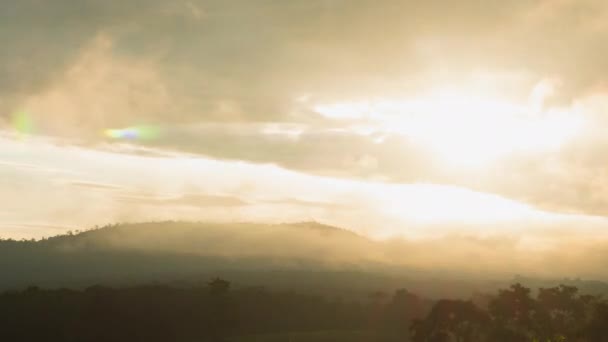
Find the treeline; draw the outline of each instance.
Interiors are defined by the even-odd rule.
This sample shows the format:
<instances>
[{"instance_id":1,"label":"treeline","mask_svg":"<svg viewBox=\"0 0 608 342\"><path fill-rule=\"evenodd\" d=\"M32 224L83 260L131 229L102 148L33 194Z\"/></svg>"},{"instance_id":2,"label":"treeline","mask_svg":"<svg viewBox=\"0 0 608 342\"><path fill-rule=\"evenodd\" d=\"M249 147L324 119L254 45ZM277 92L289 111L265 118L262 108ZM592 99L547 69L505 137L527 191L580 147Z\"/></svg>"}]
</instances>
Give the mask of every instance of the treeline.
<instances>
[{"instance_id":1,"label":"treeline","mask_svg":"<svg viewBox=\"0 0 608 342\"><path fill-rule=\"evenodd\" d=\"M608 303L598 296L580 295L576 287L563 285L556 287L538 289L536 296L532 295L531 289L525 287L518 283L507 289L499 290L498 294L489 296L481 296L473 300L439 300L433 306L430 313L423 319L415 319L411 325L412 340L417 341L532 341L545 342L568 341L608 341Z\"/></svg>"},{"instance_id":2,"label":"treeline","mask_svg":"<svg viewBox=\"0 0 608 342\"><path fill-rule=\"evenodd\" d=\"M229 282L218 278L203 287L179 288L157 285L123 288L93 286L81 291L68 289L48 290L32 287L19 291L6 292L0 295L0 341L122 341L129 342L148 341L238 341L240 337L270 333L320 331L375 331L377 336L385 336L387 341L552 341L606 341L608 337L608 304L599 297L579 294L575 287L563 286L539 289L534 297L531 290L516 284L493 295L476 296L470 300L449 300L429 301L405 290L399 290L392 294L377 292L358 300L344 300L300 293L271 291L260 288L231 289Z\"/></svg>"},{"instance_id":3,"label":"treeline","mask_svg":"<svg viewBox=\"0 0 608 342\"><path fill-rule=\"evenodd\" d=\"M0 341L123 341L127 342L147 341L231 341L234 337L257 334L298 331L343 330L358 330L385 324L400 328L407 326L407 322L415 317L421 317L426 305L422 299L405 291L399 291L391 298L382 293L376 293L360 301L348 301L315 295L270 291L260 288L231 289L229 282L217 278L204 287L180 288L157 285L123 288L114 288L94 286L81 291L68 289L48 290L32 287L19 291L6 292L0 296Z\"/></svg>"}]
</instances>

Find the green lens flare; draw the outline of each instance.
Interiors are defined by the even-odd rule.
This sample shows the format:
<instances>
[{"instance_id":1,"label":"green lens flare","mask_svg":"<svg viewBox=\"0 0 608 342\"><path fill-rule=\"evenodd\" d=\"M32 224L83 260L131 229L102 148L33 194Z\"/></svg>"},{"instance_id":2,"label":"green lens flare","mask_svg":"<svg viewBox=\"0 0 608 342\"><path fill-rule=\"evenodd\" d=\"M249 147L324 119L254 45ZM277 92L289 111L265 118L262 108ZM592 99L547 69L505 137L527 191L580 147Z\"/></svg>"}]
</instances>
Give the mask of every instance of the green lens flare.
<instances>
[{"instance_id":1,"label":"green lens flare","mask_svg":"<svg viewBox=\"0 0 608 342\"><path fill-rule=\"evenodd\" d=\"M103 134L107 137L112 139L123 140L152 140L157 139L160 135L160 130L157 126L146 125L144 126L137 126L119 129L108 129L104 130Z\"/></svg>"},{"instance_id":2,"label":"green lens flare","mask_svg":"<svg viewBox=\"0 0 608 342\"><path fill-rule=\"evenodd\" d=\"M20 111L14 113L11 118L12 125L15 130L19 133L25 135L32 134L34 129L33 128L33 123L29 115L26 112Z\"/></svg>"}]
</instances>

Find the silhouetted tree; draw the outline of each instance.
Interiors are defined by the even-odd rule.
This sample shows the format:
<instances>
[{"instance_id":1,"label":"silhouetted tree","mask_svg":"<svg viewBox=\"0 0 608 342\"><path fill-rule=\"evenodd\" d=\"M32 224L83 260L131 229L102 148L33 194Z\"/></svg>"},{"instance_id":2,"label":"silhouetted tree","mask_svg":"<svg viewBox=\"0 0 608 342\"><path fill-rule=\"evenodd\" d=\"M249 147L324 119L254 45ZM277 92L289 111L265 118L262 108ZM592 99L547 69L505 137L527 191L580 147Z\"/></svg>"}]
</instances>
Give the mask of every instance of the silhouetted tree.
<instances>
[{"instance_id":1,"label":"silhouetted tree","mask_svg":"<svg viewBox=\"0 0 608 342\"><path fill-rule=\"evenodd\" d=\"M427 306L424 300L418 296L404 289L400 289L395 292L390 302L388 302L384 308L384 317L382 317L385 327L396 332L399 335L407 335L409 331L409 324L415 319L423 318L427 313Z\"/></svg>"},{"instance_id":2,"label":"silhouetted tree","mask_svg":"<svg viewBox=\"0 0 608 342\"><path fill-rule=\"evenodd\" d=\"M412 323L411 328L413 340L422 342L433 341L449 341L453 340L458 342L479 341L484 338L484 327L489 321L487 314L477 307L471 301L453 300L438 300L427 317L423 320L416 320Z\"/></svg>"},{"instance_id":3,"label":"silhouetted tree","mask_svg":"<svg viewBox=\"0 0 608 342\"><path fill-rule=\"evenodd\" d=\"M581 332L581 336L588 342L602 342L607 340L608 334L608 303L601 301L603 302L595 302L593 305L592 314L589 320L583 328Z\"/></svg>"},{"instance_id":4,"label":"silhouetted tree","mask_svg":"<svg viewBox=\"0 0 608 342\"><path fill-rule=\"evenodd\" d=\"M229 295L230 285L228 281L218 278L216 278L209 283L209 290L210 298L209 302L210 312L207 318L207 326L211 340L214 341L225 341L233 330L236 322L236 312L232 301Z\"/></svg>"}]
</instances>

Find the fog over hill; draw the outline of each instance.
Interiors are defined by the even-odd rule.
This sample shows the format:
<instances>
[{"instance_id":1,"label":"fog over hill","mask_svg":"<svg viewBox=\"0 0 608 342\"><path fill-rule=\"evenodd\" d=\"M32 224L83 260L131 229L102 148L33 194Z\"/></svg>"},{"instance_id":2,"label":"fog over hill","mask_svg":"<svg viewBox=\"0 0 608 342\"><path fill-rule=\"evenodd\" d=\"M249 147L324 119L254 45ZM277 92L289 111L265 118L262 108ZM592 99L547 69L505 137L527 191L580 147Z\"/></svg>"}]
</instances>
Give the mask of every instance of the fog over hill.
<instances>
[{"instance_id":1,"label":"fog over hill","mask_svg":"<svg viewBox=\"0 0 608 342\"><path fill-rule=\"evenodd\" d=\"M98 283L118 285L125 285L151 281L186 285L203 281L217 275L225 276L244 286L258 285L340 292L347 295L348 291L363 292L407 286L427 295L467 295L473 292L496 288L512 280L515 274L527 275L526 270L539 270L533 255L526 255L527 260L516 254L509 254L511 250L506 243L462 237L451 237L435 240L420 241L390 240L383 241L370 239L347 230L312 222L284 224L164 222L113 225L34 241L3 240L0 244L1 289L16 288L31 285L55 287L80 287ZM523 278L527 284L553 284L565 277L577 277L577 272L562 273L563 268L556 267L542 274L546 277ZM603 291L604 283L588 283L593 292ZM451 248L448 252L445 248L448 244Z\"/></svg>"}]
</instances>

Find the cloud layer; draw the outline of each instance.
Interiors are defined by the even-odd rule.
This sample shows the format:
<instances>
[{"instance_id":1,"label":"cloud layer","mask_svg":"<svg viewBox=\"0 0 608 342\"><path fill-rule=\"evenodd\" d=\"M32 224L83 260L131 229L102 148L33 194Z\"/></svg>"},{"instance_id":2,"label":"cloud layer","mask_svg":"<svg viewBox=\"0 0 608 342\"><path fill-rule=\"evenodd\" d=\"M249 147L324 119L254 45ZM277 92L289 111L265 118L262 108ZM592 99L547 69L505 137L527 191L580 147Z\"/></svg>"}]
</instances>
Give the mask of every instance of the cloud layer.
<instances>
[{"instance_id":1,"label":"cloud layer","mask_svg":"<svg viewBox=\"0 0 608 342\"><path fill-rule=\"evenodd\" d=\"M375 225L400 225L373 214L364 219L357 212L366 207L367 187L375 187L374 194L391 191L417 183L442 185L520 202L531 210L601 216L607 215L606 130L606 52L608 6L602 1L462 1L456 6L440 1L355 0L283 1L129 1L55 1L50 5L29 0L0 3L0 46L0 124L4 133L0 167L3 199L19 194L23 199L8 205L16 217L2 222L44 221L51 224L89 225L97 214L104 222L146 217L152 211L159 218L216 218L234 216L250 219L266 219L283 207L279 220L307 217L345 224L359 223L362 230ZM344 104L385 99L410 100L441 87L464 89L473 94L491 92L513 103L526 103L548 79L553 88L538 105L546 109L576 110L586 122L580 134L555 150L512 154L482 168L459 169L442 162L424 143L377 125L368 117L331 117L319 110L320 105ZM104 130L153 125L160 133L153 139L115 142L104 135ZM290 186L288 193L272 182L294 176L304 186ZM43 194L53 207L26 206ZM214 181L199 184L190 169L197 170ZM347 190L325 192L324 182L332 182ZM16 113L27 119L27 133L16 120ZM269 198L258 198L262 188L271 186ZM78 207L82 201L96 202L95 209ZM450 119L453 131L468 123ZM204 216L193 208L206 207ZM24 132L35 136L22 141ZM446 116L462 115L448 110Z\"/></svg>"}]
</instances>

